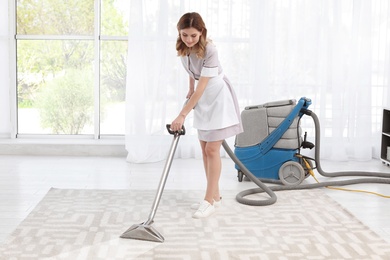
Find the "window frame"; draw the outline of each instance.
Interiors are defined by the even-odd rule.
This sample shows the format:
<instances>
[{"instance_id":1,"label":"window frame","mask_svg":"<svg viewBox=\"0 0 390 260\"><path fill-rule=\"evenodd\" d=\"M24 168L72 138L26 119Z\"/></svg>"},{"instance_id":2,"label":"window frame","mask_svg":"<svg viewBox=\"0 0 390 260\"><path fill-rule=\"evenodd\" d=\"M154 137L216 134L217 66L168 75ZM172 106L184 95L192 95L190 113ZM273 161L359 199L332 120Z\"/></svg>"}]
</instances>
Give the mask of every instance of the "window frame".
<instances>
[{"instance_id":1,"label":"window frame","mask_svg":"<svg viewBox=\"0 0 390 260\"><path fill-rule=\"evenodd\" d=\"M9 33L14 37L10 37L9 46L10 55L9 59L10 69L10 109L11 131L11 139L74 139L97 140L101 139L112 140L125 140L125 134L100 134L100 119L100 92L101 62L100 58L101 52L101 42L114 40L117 41L128 41L127 36L105 36L101 35L101 27L102 15L101 10L102 0L94 0L94 30L93 35L25 35L17 34L17 1L13 1L9 0ZM18 132L18 106L17 65L17 44L19 40L91 40L94 47L94 72L94 83L93 92L94 97L93 134L76 134L72 135L68 134L27 134Z\"/></svg>"}]
</instances>

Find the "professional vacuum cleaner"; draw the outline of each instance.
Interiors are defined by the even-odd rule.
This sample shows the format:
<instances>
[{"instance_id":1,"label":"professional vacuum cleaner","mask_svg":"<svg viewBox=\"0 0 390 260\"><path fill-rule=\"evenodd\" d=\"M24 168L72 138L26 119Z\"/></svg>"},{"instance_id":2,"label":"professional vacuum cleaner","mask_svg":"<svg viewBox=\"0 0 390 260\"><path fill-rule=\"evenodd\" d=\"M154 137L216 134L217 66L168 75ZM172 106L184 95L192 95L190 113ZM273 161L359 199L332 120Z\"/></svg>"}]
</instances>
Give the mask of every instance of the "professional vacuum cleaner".
<instances>
[{"instance_id":1,"label":"professional vacuum cleaner","mask_svg":"<svg viewBox=\"0 0 390 260\"><path fill-rule=\"evenodd\" d=\"M311 103L311 99L301 98L297 104L295 100L278 101L256 106L248 106L241 114L244 130L244 132L236 136L235 147L235 154L240 161L258 178L279 180L286 185L296 185L301 183L308 174L308 170L302 158L298 156L300 148L314 148L313 144L301 139L301 128L299 124L300 119L303 115L302 111L306 111ZM238 172L238 180L242 181L244 174L236 164Z\"/></svg>"},{"instance_id":2,"label":"professional vacuum cleaner","mask_svg":"<svg viewBox=\"0 0 390 260\"><path fill-rule=\"evenodd\" d=\"M295 99L272 102L261 105L245 107L241 114L244 132L236 136L234 154L227 145L223 144L225 149L236 164L238 181L242 181L244 176L257 184L259 188L245 190L237 194L236 198L239 203L254 206L261 206L270 205L276 202L274 191L288 190L309 189L331 186L340 186L363 183L390 183L390 174L381 172L366 172L354 171L334 172L330 173L323 170L320 161L320 124L318 118L314 112L308 109L311 104L310 98L302 97L297 103ZM359 178L340 181L329 181L311 184L301 184L305 178L313 174L314 169L323 176L330 177L360 176ZM315 129L315 143L308 142L306 131L302 139L302 130L300 126L300 121L304 114L313 118ZM244 197L248 195L265 192L271 197L264 200L252 200ZM300 153L301 149L314 149L314 159ZM263 183L270 183L279 185L268 186Z\"/></svg>"}]
</instances>

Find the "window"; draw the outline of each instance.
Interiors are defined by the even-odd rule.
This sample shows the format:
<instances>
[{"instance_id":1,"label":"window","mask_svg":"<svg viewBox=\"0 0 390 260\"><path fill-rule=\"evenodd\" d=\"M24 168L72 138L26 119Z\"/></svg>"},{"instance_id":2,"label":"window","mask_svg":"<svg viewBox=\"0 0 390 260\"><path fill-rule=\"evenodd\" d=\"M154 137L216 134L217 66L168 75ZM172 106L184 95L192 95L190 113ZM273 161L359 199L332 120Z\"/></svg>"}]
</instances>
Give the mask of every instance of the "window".
<instances>
[{"instance_id":1,"label":"window","mask_svg":"<svg viewBox=\"0 0 390 260\"><path fill-rule=\"evenodd\" d=\"M17 108L17 135L35 134L56 135L92 135L99 139L103 135L124 135L124 112L127 47L128 15L127 4L125 0L71 0L67 1L57 0L44 1L24 0L17 0L16 6Z\"/></svg>"}]
</instances>

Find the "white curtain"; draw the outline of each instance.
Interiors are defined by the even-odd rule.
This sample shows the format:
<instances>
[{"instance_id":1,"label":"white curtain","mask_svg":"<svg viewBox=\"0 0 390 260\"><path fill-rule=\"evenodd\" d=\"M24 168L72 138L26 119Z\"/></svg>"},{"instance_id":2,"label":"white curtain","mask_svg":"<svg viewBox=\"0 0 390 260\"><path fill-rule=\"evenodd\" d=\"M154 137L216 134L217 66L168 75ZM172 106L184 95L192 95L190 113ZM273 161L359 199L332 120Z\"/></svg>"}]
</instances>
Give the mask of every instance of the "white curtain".
<instances>
[{"instance_id":1,"label":"white curtain","mask_svg":"<svg viewBox=\"0 0 390 260\"><path fill-rule=\"evenodd\" d=\"M233 83L242 110L245 106L285 99L311 98L313 103L310 109L317 114L321 123L321 158L335 160L367 160L380 155L382 108L388 106L390 67L390 5L388 0L316 0L248 0L236 1L226 0L212 1L202 0L196 1L184 0L180 1L132 0L131 4L128 62L126 128L126 148L128 152L127 160L131 162L151 162L165 159L172 140L165 128L165 124L172 121L180 110L188 89L188 78L176 54L175 43L177 35L176 24L182 14L191 11L199 12L205 20L209 35L217 46L225 73ZM200 150L190 115L185 122L187 133L181 139L175 156L183 158L193 157L200 158ZM314 128L310 117L303 117L302 127L308 134L309 141L314 141ZM233 147L234 137L227 141Z\"/></svg>"}]
</instances>

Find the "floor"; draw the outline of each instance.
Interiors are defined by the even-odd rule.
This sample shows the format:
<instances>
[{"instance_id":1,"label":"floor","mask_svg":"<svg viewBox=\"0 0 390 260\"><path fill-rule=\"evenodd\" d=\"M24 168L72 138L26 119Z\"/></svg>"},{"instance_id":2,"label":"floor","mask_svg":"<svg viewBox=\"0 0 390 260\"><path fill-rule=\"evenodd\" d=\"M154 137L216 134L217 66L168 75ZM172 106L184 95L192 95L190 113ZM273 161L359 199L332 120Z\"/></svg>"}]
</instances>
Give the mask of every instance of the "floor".
<instances>
[{"instance_id":1,"label":"floor","mask_svg":"<svg viewBox=\"0 0 390 260\"><path fill-rule=\"evenodd\" d=\"M127 163L124 157L76 157L54 156L2 156L0 158L0 243L4 240L35 207L51 187L77 189L147 189L156 190L165 165L164 161L156 163L144 164L135 164ZM324 187L324 191L379 235L390 243L390 223L389 219L390 211L390 200L373 194L331 190ZM165 189L198 190L205 190L205 180L201 161L196 159L175 159L170 170ZM378 159L366 162L337 162L321 161L322 167L326 172L359 170L389 173L390 177L390 167L383 164ZM220 186L223 196L223 190L231 190L239 192L243 190L255 187L254 183L248 181L238 182L237 175L233 162L228 158L224 158ZM390 192L388 184L361 184L346 187L346 188L364 190L380 193L389 196ZM309 177L304 183L314 183L313 179ZM327 179L317 174L320 182Z\"/></svg>"}]
</instances>

